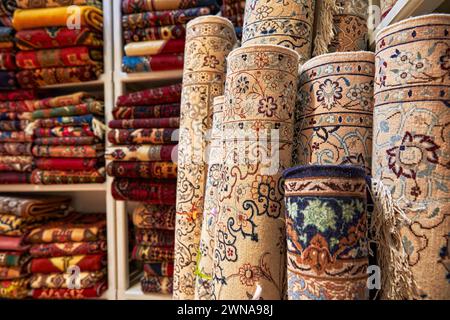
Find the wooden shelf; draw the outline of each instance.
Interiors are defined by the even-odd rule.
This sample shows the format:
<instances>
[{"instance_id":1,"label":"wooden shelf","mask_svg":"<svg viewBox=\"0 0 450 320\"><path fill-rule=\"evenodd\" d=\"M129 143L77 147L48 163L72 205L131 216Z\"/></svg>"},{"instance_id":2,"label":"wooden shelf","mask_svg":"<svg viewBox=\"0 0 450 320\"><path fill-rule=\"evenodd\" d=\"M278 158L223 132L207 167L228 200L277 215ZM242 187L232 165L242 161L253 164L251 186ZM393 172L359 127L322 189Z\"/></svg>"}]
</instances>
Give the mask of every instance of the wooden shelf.
<instances>
[{"instance_id":1,"label":"wooden shelf","mask_svg":"<svg viewBox=\"0 0 450 320\"><path fill-rule=\"evenodd\" d=\"M155 293L151 294L149 293L147 294L142 292L140 283L137 283L122 294L119 294L119 300L172 300L172 295L168 294L159 294Z\"/></svg>"},{"instance_id":2,"label":"wooden shelf","mask_svg":"<svg viewBox=\"0 0 450 320\"><path fill-rule=\"evenodd\" d=\"M394 6L377 27L370 35L370 41L371 47L375 47L375 42L376 36L382 29L388 26L407 18L420 15L429 14L435 11L445 0L398 0Z\"/></svg>"},{"instance_id":3,"label":"wooden shelf","mask_svg":"<svg viewBox=\"0 0 450 320\"><path fill-rule=\"evenodd\" d=\"M29 192L78 192L101 191L106 191L107 187L106 183L102 184L79 184L57 185L44 185L22 184L4 185L0 185L0 192L6 193Z\"/></svg>"},{"instance_id":4,"label":"wooden shelf","mask_svg":"<svg viewBox=\"0 0 450 320\"><path fill-rule=\"evenodd\" d=\"M124 83L146 82L153 81L160 81L180 79L182 78L183 70L171 70L169 71L148 72L144 73L129 73L129 74L121 72L117 74L117 81Z\"/></svg>"}]
</instances>

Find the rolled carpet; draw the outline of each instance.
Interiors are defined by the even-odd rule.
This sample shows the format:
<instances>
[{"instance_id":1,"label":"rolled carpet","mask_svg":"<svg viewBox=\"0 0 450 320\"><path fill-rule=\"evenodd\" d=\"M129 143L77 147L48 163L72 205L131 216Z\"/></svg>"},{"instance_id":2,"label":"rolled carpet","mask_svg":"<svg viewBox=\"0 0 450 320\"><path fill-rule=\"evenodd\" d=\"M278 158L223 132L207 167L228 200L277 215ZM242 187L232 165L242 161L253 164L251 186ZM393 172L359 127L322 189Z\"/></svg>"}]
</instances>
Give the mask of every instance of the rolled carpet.
<instances>
[{"instance_id":1,"label":"rolled carpet","mask_svg":"<svg viewBox=\"0 0 450 320\"><path fill-rule=\"evenodd\" d=\"M139 243L140 245L144 245L152 247L172 247L173 249L174 243L174 232L171 230L161 230L155 229L151 230L145 229L137 229L135 231L136 243ZM155 261L159 261L156 258Z\"/></svg>"},{"instance_id":2,"label":"rolled carpet","mask_svg":"<svg viewBox=\"0 0 450 320\"><path fill-rule=\"evenodd\" d=\"M170 39L168 40L160 40L137 42L132 42L125 45L124 50L127 56L140 56L164 54L175 53L184 53L185 41L184 39Z\"/></svg>"},{"instance_id":3,"label":"rolled carpet","mask_svg":"<svg viewBox=\"0 0 450 320\"><path fill-rule=\"evenodd\" d=\"M183 70L184 56L183 54L158 54L160 55L148 56L144 56L132 57L124 56L122 62L122 68L123 72L129 73L144 72L159 71L174 70Z\"/></svg>"},{"instance_id":4,"label":"rolled carpet","mask_svg":"<svg viewBox=\"0 0 450 320\"><path fill-rule=\"evenodd\" d=\"M0 196L0 213L17 216L23 218L32 218L50 214L53 212L61 212L69 209L70 199L71 198L59 196L53 196L41 197L28 195L24 196Z\"/></svg>"},{"instance_id":5,"label":"rolled carpet","mask_svg":"<svg viewBox=\"0 0 450 320\"><path fill-rule=\"evenodd\" d=\"M44 158L34 158L34 165L37 169L46 170L76 171L89 171L97 168L105 164L104 163L103 159L97 158Z\"/></svg>"},{"instance_id":6,"label":"rolled carpet","mask_svg":"<svg viewBox=\"0 0 450 320\"><path fill-rule=\"evenodd\" d=\"M97 65L98 63L103 61L103 54L102 50L89 48L86 46L82 47L73 47L49 49L34 51L21 51L16 54L16 63L19 68L24 69L33 69L57 67L83 66L86 65Z\"/></svg>"},{"instance_id":7,"label":"rolled carpet","mask_svg":"<svg viewBox=\"0 0 450 320\"><path fill-rule=\"evenodd\" d=\"M164 261L169 262L173 261L174 257L173 253L174 251L173 246L161 247L152 246L139 244L134 247L132 254L132 259L140 261Z\"/></svg>"},{"instance_id":8,"label":"rolled carpet","mask_svg":"<svg viewBox=\"0 0 450 320\"><path fill-rule=\"evenodd\" d=\"M71 67L45 68L22 70L17 73L17 81L22 88L33 88L64 83L73 83L96 80L103 73L103 67L100 65L94 65Z\"/></svg>"},{"instance_id":9,"label":"rolled carpet","mask_svg":"<svg viewBox=\"0 0 450 320\"><path fill-rule=\"evenodd\" d=\"M12 142L8 143L0 143L0 154L5 155L16 156L31 155L31 148L32 144L30 143L15 143Z\"/></svg>"},{"instance_id":10,"label":"rolled carpet","mask_svg":"<svg viewBox=\"0 0 450 320\"><path fill-rule=\"evenodd\" d=\"M160 118L138 119L133 119L113 120L109 122L109 127L112 129L135 129L148 128L146 129L153 128L179 128L180 124L180 117L171 117L169 118Z\"/></svg>"},{"instance_id":11,"label":"rolled carpet","mask_svg":"<svg viewBox=\"0 0 450 320\"><path fill-rule=\"evenodd\" d=\"M180 117L180 105L177 103L174 104L148 106L123 107L119 106L114 108L112 112L115 120L128 119L134 119L157 118L161 118ZM122 128L122 125L119 126Z\"/></svg>"},{"instance_id":12,"label":"rolled carpet","mask_svg":"<svg viewBox=\"0 0 450 320\"><path fill-rule=\"evenodd\" d=\"M217 5L217 0L187 0L189 1L181 0L122 0L122 12L126 14L143 12L150 11L173 10L207 6Z\"/></svg>"},{"instance_id":13,"label":"rolled carpet","mask_svg":"<svg viewBox=\"0 0 450 320\"><path fill-rule=\"evenodd\" d=\"M152 105L156 105L172 103L179 102L181 98L181 93L182 87L181 83L172 85L144 90L123 95L118 97L117 102L117 106L133 106Z\"/></svg>"},{"instance_id":14,"label":"rolled carpet","mask_svg":"<svg viewBox=\"0 0 450 320\"><path fill-rule=\"evenodd\" d=\"M106 160L125 161L172 161L176 159L177 155L177 149L175 145L144 145L140 146L131 145L127 146L108 147L106 154Z\"/></svg>"},{"instance_id":15,"label":"rolled carpet","mask_svg":"<svg viewBox=\"0 0 450 320\"><path fill-rule=\"evenodd\" d=\"M98 144L96 145L74 146L47 146L43 145L39 146L34 146L32 150L33 155L36 157L76 158L95 158L100 157L104 155L104 144Z\"/></svg>"},{"instance_id":16,"label":"rolled carpet","mask_svg":"<svg viewBox=\"0 0 450 320\"><path fill-rule=\"evenodd\" d=\"M105 281L96 284L96 285L90 288L82 289L33 289L31 294L33 299L54 300L69 300L67 299L76 300L81 299L96 298L101 297L103 293L107 290L107 282Z\"/></svg>"},{"instance_id":17,"label":"rolled carpet","mask_svg":"<svg viewBox=\"0 0 450 320\"><path fill-rule=\"evenodd\" d=\"M87 125L90 126L96 123L100 123L102 122L91 114L79 116L69 116L57 117L49 118L37 119L32 123L34 127L45 128L52 128L60 126L66 126L70 127L75 126L83 126Z\"/></svg>"},{"instance_id":18,"label":"rolled carpet","mask_svg":"<svg viewBox=\"0 0 450 320\"><path fill-rule=\"evenodd\" d=\"M57 108L66 106L70 106L83 104L87 104L93 102L94 98L92 95L86 92L76 92L67 95L55 96L50 97L38 100L29 101L29 104L32 105L33 110L39 110L44 109Z\"/></svg>"},{"instance_id":19,"label":"rolled carpet","mask_svg":"<svg viewBox=\"0 0 450 320\"><path fill-rule=\"evenodd\" d=\"M31 183L31 175L30 173L10 172L1 172L0 175L0 184L27 184Z\"/></svg>"},{"instance_id":20,"label":"rolled carpet","mask_svg":"<svg viewBox=\"0 0 450 320\"><path fill-rule=\"evenodd\" d=\"M363 169L355 166L302 166L289 169L284 172L287 213L286 217L287 235L288 261L288 296L290 300L361 300L368 299L367 279L368 257L368 233L366 203L366 175Z\"/></svg>"},{"instance_id":21,"label":"rolled carpet","mask_svg":"<svg viewBox=\"0 0 450 320\"><path fill-rule=\"evenodd\" d=\"M79 26L84 27L88 27L99 32L103 32L103 12L98 8L90 6L78 6L76 10L73 11L71 7L60 7L40 9L18 9L14 11L13 22L14 29L18 31L29 29L33 29L49 27L66 27L70 22L74 23L74 15L77 15Z\"/></svg>"},{"instance_id":22,"label":"rolled carpet","mask_svg":"<svg viewBox=\"0 0 450 320\"><path fill-rule=\"evenodd\" d=\"M28 272L21 267L1 267L0 265L0 281L7 280L12 280L25 277L28 275Z\"/></svg>"},{"instance_id":23,"label":"rolled carpet","mask_svg":"<svg viewBox=\"0 0 450 320\"><path fill-rule=\"evenodd\" d=\"M64 7L74 5L79 6L83 6L85 5L90 6L94 6L102 9L102 0L66 0L62 1L56 0L32 1L26 0L16 0L17 8L28 9L44 8L59 7Z\"/></svg>"},{"instance_id":24,"label":"rolled carpet","mask_svg":"<svg viewBox=\"0 0 450 320\"><path fill-rule=\"evenodd\" d=\"M12 51L10 52L7 51L3 52L0 51L0 70L13 70L17 69L16 60L16 56Z\"/></svg>"},{"instance_id":25,"label":"rolled carpet","mask_svg":"<svg viewBox=\"0 0 450 320\"><path fill-rule=\"evenodd\" d=\"M152 180L142 179L120 178L115 178L112 185L112 194L114 198L119 201L140 201L152 204L170 205L175 203L176 199L176 180Z\"/></svg>"},{"instance_id":26,"label":"rolled carpet","mask_svg":"<svg viewBox=\"0 0 450 320\"><path fill-rule=\"evenodd\" d=\"M151 263L145 263L144 266L144 273L146 277L159 276L173 277L173 270L174 266L172 262L155 262Z\"/></svg>"},{"instance_id":27,"label":"rolled carpet","mask_svg":"<svg viewBox=\"0 0 450 320\"><path fill-rule=\"evenodd\" d=\"M13 251L7 251L3 252L0 252L0 266L5 267L16 267L23 266L29 261L30 257L27 252Z\"/></svg>"},{"instance_id":28,"label":"rolled carpet","mask_svg":"<svg viewBox=\"0 0 450 320\"><path fill-rule=\"evenodd\" d=\"M0 111L0 120L30 120L32 119L31 112L26 112L20 113L5 111ZM1 103L7 101L2 101Z\"/></svg>"},{"instance_id":29,"label":"rolled carpet","mask_svg":"<svg viewBox=\"0 0 450 320\"><path fill-rule=\"evenodd\" d=\"M0 298L5 299L23 299L27 297L29 289L28 290L29 283L29 279L27 278L24 278L20 279L0 281Z\"/></svg>"},{"instance_id":30,"label":"rolled carpet","mask_svg":"<svg viewBox=\"0 0 450 320\"><path fill-rule=\"evenodd\" d=\"M176 143L178 140L178 130L169 128L156 128L154 129L113 129L108 132L108 139L111 143L116 145L151 144L157 144L159 145Z\"/></svg>"},{"instance_id":31,"label":"rolled carpet","mask_svg":"<svg viewBox=\"0 0 450 320\"><path fill-rule=\"evenodd\" d=\"M0 235L0 250L4 251L8 251L27 252L29 248L29 246L25 244L24 243L24 237L22 236L6 236Z\"/></svg>"},{"instance_id":32,"label":"rolled carpet","mask_svg":"<svg viewBox=\"0 0 450 320\"><path fill-rule=\"evenodd\" d=\"M114 177L134 178L157 179L177 179L177 165L172 162L135 162L115 161L110 163L109 163L106 169L108 175ZM36 160L36 166L38 166L38 162Z\"/></svg>"},{"instance_id":33,"label":"rolled carpet","mask_svg":"<svg viewBox=\"0 0 450 320\"><path fill-rule=\"evenodd\" d=\"M100 101L93 100L86 103L76 105L61 107L57 107L49 109L43 109L34 111L32 114L33 119L48 118L59 117L63 117L83 115L91 114L98 115L104 115L104 103Z\"/></svg>"},{"instance_id":34,"label":"rolled carpet","mask_svg":"<svg viewBox=\"0 0 450 320\"><path fill-rule=\"evenodd\" d=\"M97 144L100 142L98 138L91 136L83 136L81 137L51 137L35 138L32 142L36 145L61 146L69 146L92 145ZM1 151L1 146L0 149Z\"/></svg>"},{"instance_id":35,"label":"rolled carpet","mask_svg":"<svg viewBox=\"0 0 450 320\"><path fill-rule=\"evenodd\" d=\"M19 113L26 113L30 112L34 110L33 100L26 100L22 101L6 101L0 102L0 112L5 113L12 113L10 112Z\"/></svg>"},{"instance_id":36,"label":"rolled carpet","mask_svg":"<svg viewBox=\"0 0 450 320\"><path fill-rule=\"evenodd\" d=\"M89 125L82 125L77 127L73 126L58 126L51 128L35 128L34 133L35 137L46 138L50 138L54 137L59 138L65 138L88 137L92 137L97 136L98 138L102 138L102 135L98 136L98 133L93 131Z\"/></svg>"},{"instance_id":37,"label":"rolled carpet","mask_svg":"<svg viewBox=\"0 0 450 320\"><path fill-rule=\"evenodd\" d=\"M175 217L176 211L174 205L155 205L143 203L139 203L134 210L132 215L132 219L134 226L138 228L148 229L175 230Z\"/></svg>"},{"instance_id":38,"label":"rolled carpet","mask_svg":"<svg viewBox=\"0 0 450 320\"><path fill-rule=\"evenodd\" d=\"M31 260L29 267L30 272L34 274L39 273L45 274L58 273L63 273L67 272L68 268L73 266L77 266L81 272L90 271L98 271L102 269L106 266L106 254L94 254L92 255L82 255L66 257L39 258L35 258Z\"/></svg>"},{"instance_id":39,"label":"rolled carpet","mask_svg":"<svg viewBox=\"0 0 450 320\"><path fill-rule=\"evenodd\" d=\"M66 27L51 27L49 28L45 28L25 30L20 31L15 34L16 44L19 50L29 50L50 49L55 47L55 43L59 47L81 46L85 46L93 48L103 48L103 38L102 34L97 33L87 27L83 27L74 29L69 29Z\"/></svg>"},{"instance_id":40,"label":"rolled carpet","mask_svg":"<svg viewBox=\"0 0 450 320\"><path fill-rule=\"evenodd\" d=\"M7 171L27 172L31 172L31 171L33 167L33 157L29 156L6 156L0 155L0 172Z\"/></svg>"},{"instance_id":41,"label":"rolled carpet","mask_svg":"<svg viewBox=\"0 0 450 320\"><path fill-rule=\"evenodd\" d=\"M104 168L100 168L95 170L81 171L50 170L43 170L37 169L33 170L30 180L31 180L33 184L51 185L54 184L76 184L99 183L104 183L106 179L105 177Z\"/></svg>"},{"instance_id":42,"label":"rolled carpet","mask_svg":"<svg viewBox=\"0 0 450 320\"><path fill-rule=\"evenodd\" d=\"M30 287L33 289L42 289L46 288L51 289L64 289L68 288L68 284L72 284L71 277L72 275L69 273L59 273L41 274L32 274L30 277ZM79 290L88 288L93 286L100 282L104 281L106 277L106 271L91 271L89 272L80 272L76 281L76 284L79 284Z\"/></svg>"},{"instance_id":43,"label":"rolled carpet","mask_svg":"<svg viewBox=\"0 0 450 320\"><path fill-rule=\"evenodd\" d=\"M124 30L123 33L124 42L127 44L133 42L148 41L159 40L180 39L184 39L186 35L186 30L184 25L172 25L168 26L153 27L138 29Z\"/></svg>"},{"instance_id":44,"label":"rolled carpet","mask_svg":"<svg viewBox=\"0 0 450 320\"><path fill-rule=\"evenodd\" d=\"M141 279L140 284L141 282L141 288L144 293L150 293L171 294L173 291L173 278L171 277L160 277L152 276L154 277L145 276Z\"/></svg>"},{"instance_id":45,"label":"rolled carpet","mask_svg":"<svg viewBox=\"0 0 450 320\"><path fill-rule=\"evenodd\" d=\"M86 242L73 242L57 243L37 244L30 246L30 254L34 257L58 257L65 256L88 255L95 254L105 252L107 251L107 245L105 240L96 240L98 241Z\"/></svg>"},{"instance_id":46,"label":"rolled carpet","mask_svg":"<svg viewBox=\"0 0 450 320\"><path fill-rule=\"evenodd\" d=\"M0 142L32 142L32 136L22 131L0 131Z\"/></svg>"},{"instance_id":47,"label":"rolled carpet","mask_svg":"<svg viewBox=\"0 0 450 320\"><path fill-rule=\"evenodd\" d=\"M0 130L3 131L20 131L24 130L29 123L29 121L27 120L12 120L10 121L0 121Z\"/></svg>"}]
</instances>

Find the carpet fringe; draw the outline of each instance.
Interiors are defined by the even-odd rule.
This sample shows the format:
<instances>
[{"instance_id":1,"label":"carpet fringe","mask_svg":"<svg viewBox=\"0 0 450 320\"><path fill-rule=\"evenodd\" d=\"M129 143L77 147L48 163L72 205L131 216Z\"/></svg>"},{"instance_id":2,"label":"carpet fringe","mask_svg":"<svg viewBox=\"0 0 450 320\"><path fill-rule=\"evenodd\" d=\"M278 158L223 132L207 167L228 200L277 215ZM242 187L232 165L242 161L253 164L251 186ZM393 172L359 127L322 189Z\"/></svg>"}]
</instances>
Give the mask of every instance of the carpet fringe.
<instances>
[{"instance_id":1,"label":"carpet fringe","mask_svg":"<svg viewBox=\"0 0 450 320\"><path fill-rule=\"evenodd\" d=\"M333 20L334 16L340 8L336 0L323 0L322 3L319 14L317 18L318 20L315 38L314 41L314 47L313 56L317 56L322 54L329 53L328 48L335 36L335 33Z\"/></svg>"}]
</instances>

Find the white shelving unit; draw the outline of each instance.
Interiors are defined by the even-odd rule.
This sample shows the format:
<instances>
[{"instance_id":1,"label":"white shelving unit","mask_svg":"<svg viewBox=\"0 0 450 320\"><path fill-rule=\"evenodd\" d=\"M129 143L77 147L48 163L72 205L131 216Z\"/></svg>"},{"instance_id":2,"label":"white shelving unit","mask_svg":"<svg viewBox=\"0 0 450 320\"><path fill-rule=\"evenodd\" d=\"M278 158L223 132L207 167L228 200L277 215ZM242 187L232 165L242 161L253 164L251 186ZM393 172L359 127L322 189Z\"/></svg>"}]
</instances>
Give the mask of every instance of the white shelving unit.
<instances>
[{"instance_id":1,"label":"white shelving unit","mask_svg":"<svg viewBox=\"0 0 450 320\"><path fill-rule=\"evenodd\" d=\"M116 235L116 224L115 203L111 197L110 186L111 182L108 178L106 183L102 184L51 185L0 185L0 193L34 193L66 195L72 197L72 204L75 209L81 212L93 213L100 212L105 212L107 220L108 266L108 290L98 299L117 300ZM104 33L104 73L98 80L80 83L67 83L48 86L38 89L44 93L48 92L51 95L57 95L80 91L86 91L102 95L105 103L105 122L110 121L114 98L113 73L113 63L114 59L113 55L112 18L112 5L110 0L103 1Z\"/></svg>"},{"instance_id":2,"label":"white shelving unit","mask_svg":"<svg viewBox=\"0 0 450 320\"><path fill-rule=\"evenodd\" d=\"M182 70L158 72L135 73L129 74L122 72L122 61L124 44L123 44L121 0L113 0L113 14L114 24L113 28L114 40L114 89L114 100L116 101L118 97L128 92L136 91L172 83L182 79ZM116 211L117 237L116 241L117 247L117 271L118 275L117 284L117 298L121 300L168 300L172 299L171 295L155 294L144 294L141 290L137 275L130 275L129 264L129 259L128 214L135 204L122 201L116 201Z\"/></svg>"}]
</instances>

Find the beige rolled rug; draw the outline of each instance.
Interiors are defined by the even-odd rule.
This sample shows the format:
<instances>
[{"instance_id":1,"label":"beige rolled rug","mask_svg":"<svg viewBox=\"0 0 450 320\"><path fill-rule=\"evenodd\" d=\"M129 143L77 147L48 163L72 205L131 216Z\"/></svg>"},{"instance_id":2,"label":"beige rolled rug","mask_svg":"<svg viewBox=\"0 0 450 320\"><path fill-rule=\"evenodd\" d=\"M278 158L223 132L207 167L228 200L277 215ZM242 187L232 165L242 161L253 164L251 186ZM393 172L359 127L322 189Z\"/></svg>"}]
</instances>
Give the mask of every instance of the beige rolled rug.
<instances>
[{"instance_id":1,"label":"beige rolled rug","mask_svg":"<svg viewBox=\"0 0 450 320\"><path fill-rule=\"evenodd\" d=\"M450 15L439 15L435 14L408 19L383 29L376 37L376 59L373 164L372 172L375 179L379 179L391 190L393 201L402 208L412 222L410 226L401 228L401 236L415 279L418 284L422 298L429 299L450 299L450 260L449 253L450 211L449 200L450 178L450 47Z\"/></svg>"},{"instance_id":2,"label":"beige rolled rug","mask_svg":"<svg viewBox=\"0 0 450 320\"><path fill-rule=\"evenodd\" d=\"M225 157L219 202L220 206L216 230L214 258L214 292L213 299L251 299L256 293L256 297L263 299L281 299L285 297L286 284L285 218L281 172L291 164L293 132L293 116L297 84L298 64L298 54L293 50L279 46L269 45L248 45L233 51L228 57L227 76L223 117Z\"/></svg>"},{"instance_id":3,"label":"beige rolled rug","mask_svg":"<svg viewBox=\"0 0 450 320\"><path fill-rule=\"evenodd\" d=\"M311 57L312 43L312 33L313 29L315 0L285 0L281 1L263 0L258 1L247 1L246 5L242 38L242 45L245 46L253 44L271 44L284 46L292 49L298 52L300 56L300 63L303 63Z\"/></svg>"},{"instance_id":4,"label":"beige rolled rug","mask_svg":"<svg viewBox=\"0 0 450 320\"><path fill-rule=\"evenodd\" d=\"M346 52L344 53L332 53L319 56L310 60L302 66L300 73L299 95L296 126L294 162L298 164L337 165L355 165L362 166L370 175L372 156L373 89L374 81L374 54L370 52Z\"/></svg>"},{"instance_id":5,"label":"beige rolled rug","mask_svg":"<svg viewBox=\"0 0 450 320\"><path fill-rule=\"evenodd\" d=\"M226 69L225 65L226 57L236 42L234 27L229 20L215 16L204 16L193 20L187 24L187 28L180 122L180 138L178 149L177 211L175 236L174 299L194 299L195 279L196 264L198 257L202 218L204 205L205 187L207 171L206 154L207 147L206 134L211 127L212 104L215 97L223 94Z\"/></svg>"},{"instance_id":6,"label":"beige rolled rug","mask_svg":"<svg viewBox=\"0 0 450 320\"><path fill-rule=\"evenodd\" d=\"M221 178L221 170L223 162L222 130L223 124L223 112L224 96L219 96L214 99L213 106L213 119L209 149L208 166L208 172L205 190L205 194L203 218L202 229L200 243L200 255L197 268L197 277L195 295L195 300L210 300L213 292L213 285L212 276L215 228L219 211L219 197Z\"/></svg>"}]
</instances>

